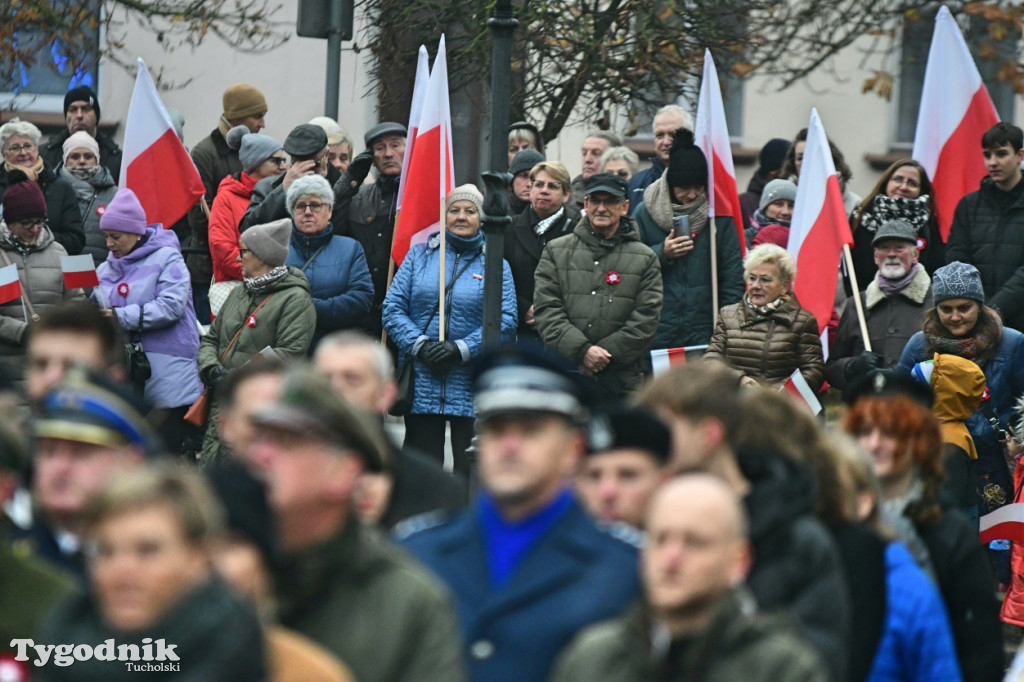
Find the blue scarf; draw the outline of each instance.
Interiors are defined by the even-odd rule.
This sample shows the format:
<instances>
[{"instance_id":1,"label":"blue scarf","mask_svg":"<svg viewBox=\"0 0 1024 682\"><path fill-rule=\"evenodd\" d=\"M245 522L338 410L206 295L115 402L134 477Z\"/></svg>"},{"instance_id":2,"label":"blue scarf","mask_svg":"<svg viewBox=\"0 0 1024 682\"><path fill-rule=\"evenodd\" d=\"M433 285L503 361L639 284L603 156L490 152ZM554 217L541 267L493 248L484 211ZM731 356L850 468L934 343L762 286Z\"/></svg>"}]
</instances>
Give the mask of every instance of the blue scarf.
<instances>
[{"instance_id":1,"label":"blue scarf","mask_svg":"<svg viewBox=\"0 0 1024 682\"><path fill-rule=\"evenodd\" d=\"M446 229L446 234L445 236L447 244L453 248L458 253L463 253L467 251L478 250L484 246L485 237L481 229L474 236L469 238L465 238L455 235L451 231Z\"/></svg>"},{"instance_id":2,"label":"blue scarf","mask_svg":"<svg viewBox=\"0 0 1024 682\"><path fill-rule=\"evenodd\" d=\"M532 515L517 522L507 522L500 514L492 498L484 492L479 494L477 504L477 514L481 523L492 586L497 589L505 587L508 583L522 559L526 554L566 512L573 502L573 496L567 488L561 492L549 505Z\"/></svg>"}]
</instances>

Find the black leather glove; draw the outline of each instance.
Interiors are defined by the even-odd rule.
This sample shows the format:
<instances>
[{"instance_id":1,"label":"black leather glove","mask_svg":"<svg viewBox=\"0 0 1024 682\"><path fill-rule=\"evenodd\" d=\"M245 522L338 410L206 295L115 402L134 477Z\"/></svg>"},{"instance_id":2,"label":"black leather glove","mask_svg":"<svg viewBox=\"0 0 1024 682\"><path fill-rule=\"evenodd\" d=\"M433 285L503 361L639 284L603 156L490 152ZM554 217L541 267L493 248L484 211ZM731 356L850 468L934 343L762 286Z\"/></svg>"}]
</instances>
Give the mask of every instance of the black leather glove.
<instances>
[{"instance_id":1,"label":"black leather glove","mask_svg":"<svg viewBox=\"0 0 1024 682\"><path fill-rule=\"evenodd\" d=\"M864 351L849 360L844 367L844 376L848 384L858 378L866 375L876 369L882 369L884 360L881 354L871 351Z\"/></svg>"},{"instance_id":2,"label":"black leather glove","mask_svg":"<svg viewBox=\"0 0 1024 682\"><path fill-rule=\"evenodd\" d=\"M228 371L223 366L218 364L206 372L205 384L211 389L215 390L228 373Z\"/></svg>"},{"instance_id":3,"label":"black leather glove","mask_svg":"<svg viewBox=\"0 0 1024 682\"><path fill-rule=\"evenodd\" d=\"M450 369L461 357L461 353L456 343L451 340L429 343L424 345L429 347L423 351L421 359L427 364L433 374L446 374Z\"/></svg>"},{"instance_id":4,"label":"black leather glove","mask_svg":"<svg viewBox=\"0 0 1024 682\"><path fill-rule=\"evenodd\" d=\"M372 166L374 158L374 154L373 150L368 148L356 156L350 163L346 171L350 182L354 182L358 185L364 181Z\"/></svg>"}]
</instances>

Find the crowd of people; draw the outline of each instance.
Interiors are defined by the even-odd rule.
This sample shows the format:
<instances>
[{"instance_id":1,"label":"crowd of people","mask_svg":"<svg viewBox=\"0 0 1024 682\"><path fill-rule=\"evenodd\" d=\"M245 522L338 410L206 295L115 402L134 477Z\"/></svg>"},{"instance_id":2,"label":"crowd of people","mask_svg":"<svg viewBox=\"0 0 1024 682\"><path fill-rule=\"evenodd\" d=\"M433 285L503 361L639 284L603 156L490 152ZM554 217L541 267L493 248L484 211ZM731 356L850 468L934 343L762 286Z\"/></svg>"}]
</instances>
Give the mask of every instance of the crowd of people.
<instances>
[{"instance_id":1,"label":"crowd of people","mask_svg":"<svg viewBox=\"0 0 1024 682\"><path fill-rule=\"evenodd\" d=\"M852 229L854 272L840 273L824 352L818 321L793 294L798 271L787 249L807 131L767 142L742 203L744 225L709 213L708 159L694 143L692 115L673 104L654 117L655 154L648 169L614 132L596 131L583 142L581 174L547 156L539 130L526 121L509 127L507 208L511 219L500 273L485 270L484 195L470 183L448 193L443 226L393 267L391 249L405 149L406 127L385 120L364 133L361 153L336 121L322 117L294 127L281 142L262 133L269 107L258 88L241 82L225 90L218 126L191 151L207 194L178 225L151 224L132 189L116 187L122 152L98 128L100 105L90 88L72 88L65 99L66 130L44 142L35 125L15 119L0 126L0 267L15 265L21 292L0 307L0 574L0 680L125 680L142 672L190 680L533 681L729 680L993 682L1019 674L1013 651L1024 625L1024 547L1003 539L981 543L980 518L1024 498L1019 454L1024 448L1024 181L1024 130L1000 122L978 141L989 174L958 205L947 242L940 234L933 185L916 160L894 162L863 200L849 189L850 172L838 147L831 148ZM484 281L502 278L499 340L483 339ZM91 255L99 285L69 289L61 258ZM817 417L781 388L796 373L829 409ZM654 375L651 350L689 348L688 361Z\"/></svg>"}]
</instances>

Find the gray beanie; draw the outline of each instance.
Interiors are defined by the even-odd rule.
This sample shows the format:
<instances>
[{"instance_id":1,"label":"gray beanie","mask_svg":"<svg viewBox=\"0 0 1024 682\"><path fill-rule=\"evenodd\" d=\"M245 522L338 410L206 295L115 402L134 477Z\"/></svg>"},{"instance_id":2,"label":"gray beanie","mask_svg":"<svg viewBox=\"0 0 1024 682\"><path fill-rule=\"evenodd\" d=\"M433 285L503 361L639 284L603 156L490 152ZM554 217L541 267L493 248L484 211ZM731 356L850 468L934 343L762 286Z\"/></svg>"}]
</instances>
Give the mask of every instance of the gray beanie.
<instances>
[{"instance_id":1,"label":"gray beanie","mask_svg":"<svg viewBox=\"0 0 1024 682\"><path fill-rule=\"evenodd\" d=\"M483 196L479 190L473 184L465 184L452 190L449 194L446 201L446 211L455 201L470 201L476 206L478 213L483 213Z\"/></svg>"},{"instance_id":2,"label":"gray beanie","mask_svg":"<svg viewBox=\"0 0 1024 682\"><path fill-rule=\"evenodd\" d=\"M955 261L943 267L937 269L932 276L933 301L937 304L942 301L957 298L963 298L975 300L981 303L985 303L985 296L979 272L973 265L963 263L959 261Z\"/></svg>"},{"instance_id":3,"label":"gray beanie","mask_svg":"<svg viewBox=\"0 0 1024 682\"><path fill-rule=\"evenodd\" d=\"M269 266L276 267L284 265L289 251L289 243L292 231L292 221L286 217L279 220L264 224L251 227L242 234L240 239L243 246L248 249L260 260Z\"/></svg>"},{"instance_id":4,"label":"gray beanie","mask_svg":"<svg viewBox=\"0 0 1024 682\"><path fill-rule=\"evenodd\" d=\"M792 182L785 179L773 179L765 185L760 199L759 210L762 212L771 204L776 201L783 200L795 201L797 192L797 186Z\"/></svg>"},{"instance_id":5,"label":"gray beanie","mask_svg":"<svg viewBox=\"0 0 1024 682\"><path fill-rule=\"evenodd\" d=\"M301 197L311 194L318 196L327 206L333 206L334 195L330 184L322 175L314 174L303 176L293 181L286 194L285 206L289 216L293 216L293 208Z\"/></svg>"},{"instance_id":6,"label":"gray beanie","mask_svg":"<svg viewBox=\"0 0 1024 682\"><path fill-rule=\"evenodd\" d=\"M543 162L547 159L544 154L534 149L527 148L519 151L514 156L509 168L509 172L513 177L524 171L530 171L533 167L539 163Z\"/></svg>"},{"instance_id":7,"label":"gray beanie","mask_svg":"<svg viewBox=\"0 0 1024 682\"><path fill-rule=\"evenodd\" d=\"M246 126L237 126L228 131L226 141L229 147L239 150L239 158L244 172L251 173L276 152L284 147L275 139L265 135L250 132Z\"/></svg>"}]
</instances>

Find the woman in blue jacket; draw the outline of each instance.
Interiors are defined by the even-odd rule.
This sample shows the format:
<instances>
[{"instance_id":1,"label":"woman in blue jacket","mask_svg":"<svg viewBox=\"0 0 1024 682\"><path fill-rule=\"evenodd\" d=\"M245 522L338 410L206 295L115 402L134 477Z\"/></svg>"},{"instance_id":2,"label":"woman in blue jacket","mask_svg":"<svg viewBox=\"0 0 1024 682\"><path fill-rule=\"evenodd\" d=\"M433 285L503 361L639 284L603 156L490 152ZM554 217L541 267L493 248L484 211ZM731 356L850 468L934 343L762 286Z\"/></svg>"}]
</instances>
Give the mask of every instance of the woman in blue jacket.
<instances>
[{"instance_id":1,"label":"woman in blue jacket","mask_svg":"<svg viewBox=\"0 0 1024 682\"><path fill-rule=\"evenodd\" d=\"M473 436L474 409L469 361L481 353L484 279L484 235L479 231L483 197L473 185L463 185L451 191L447 199L446 226L444 341L439 341L439 300L440 234L433 234L426 244L413 246L401 264L383 303L383 325L388 335L401 351L400 365L414 361L414 398L410 413L405 416L405 443L443 462L445 425L450 424L455 471L468 475L469 467L465 452ZM501 338L509 342L515 338L517 314L514 284L509 266L503 261Z\"/></svg>"},{"instance_id":2,"label":"woman in blue jacket","mask_svg":"<svg viewBox=\"0 0 1024 682\"><path fill-rule=\"evenodd\" d=\"M331 332L358 327L372 304L374 289L362 246L353 239L335 234L331 221L333 206L333 192L327 180L318 174L296 178L286 193L286 208L293 221L292 233L286 265L301 269L310 285L317 318L316 328L310 350L315 347L320 338Z\"/></svg>"}]
</instances>

